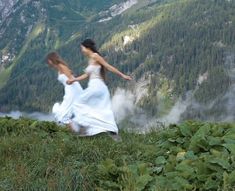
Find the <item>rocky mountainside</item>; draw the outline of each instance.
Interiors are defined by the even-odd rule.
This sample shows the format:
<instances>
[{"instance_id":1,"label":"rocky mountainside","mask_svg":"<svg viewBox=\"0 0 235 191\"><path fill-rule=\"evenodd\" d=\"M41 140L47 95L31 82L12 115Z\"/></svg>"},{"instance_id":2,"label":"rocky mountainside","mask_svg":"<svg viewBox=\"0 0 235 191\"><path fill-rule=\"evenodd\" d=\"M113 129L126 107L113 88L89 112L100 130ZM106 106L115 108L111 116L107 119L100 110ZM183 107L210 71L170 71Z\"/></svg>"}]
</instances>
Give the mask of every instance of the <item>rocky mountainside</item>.
<instances>
[{"instance_id":1,"label":"rocky mountainside","mask_svg":"<svg viewBox=\"0 0 235 191\"><path fill-rule=\"evenodd\" d=\"M1 15L0 20L1 24L6 18L6 17L10 15L14 9L13 10L13 6L17 3L18 0L1 0L0 3L0 9Z\"/></svg>"}]
</instances>

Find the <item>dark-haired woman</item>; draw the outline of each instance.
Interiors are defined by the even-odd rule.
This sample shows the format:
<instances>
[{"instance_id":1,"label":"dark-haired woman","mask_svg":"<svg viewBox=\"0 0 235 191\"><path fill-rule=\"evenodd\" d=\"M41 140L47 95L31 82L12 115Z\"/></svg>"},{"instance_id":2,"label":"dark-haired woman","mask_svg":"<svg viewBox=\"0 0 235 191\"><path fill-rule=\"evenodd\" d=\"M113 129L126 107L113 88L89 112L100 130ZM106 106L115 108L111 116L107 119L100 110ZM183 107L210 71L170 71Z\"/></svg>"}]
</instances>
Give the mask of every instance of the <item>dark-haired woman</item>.
<instances>
[{"instance_id":1,"label":"dark-haired woman","mask_svg":"<svg viewBox=\"0 0 235 191\"><path fill-rule=\"evenodd\" d=\"M114 67L107 63L97 50L94 41L90 39L87 39L81 43L81 50L84 55L88 58L88 65L85 70L84 74L76 78L72 79L68 79L67 84L73 84L73 82L80 81L89 78L88 87L83 90L82 94L78 94L79 101L74 104L74 121L85 129L85 135L94 135L103 132L109 132L118 133L118 129L116 124L111 106L111 102L110 95L109 91L105 83L105 69L106 69L118 75L122 78L126 80L131 80L130 76L124 74Z\"/></svg>"}]
</instances>

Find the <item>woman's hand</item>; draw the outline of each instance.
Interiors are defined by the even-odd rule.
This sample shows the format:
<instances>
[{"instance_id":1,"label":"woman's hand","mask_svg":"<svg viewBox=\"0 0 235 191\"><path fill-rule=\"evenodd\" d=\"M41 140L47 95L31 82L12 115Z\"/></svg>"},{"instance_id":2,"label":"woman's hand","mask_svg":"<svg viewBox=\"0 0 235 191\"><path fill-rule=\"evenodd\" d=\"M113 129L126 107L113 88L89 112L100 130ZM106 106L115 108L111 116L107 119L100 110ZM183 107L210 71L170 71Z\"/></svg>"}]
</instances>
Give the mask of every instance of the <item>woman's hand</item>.
<instances>
[{"instance_id":1,"label":"woman's hand","mask_svg":"<svg viewBox=\"0 0 235 191\"><path fill-rule=\"evenodd\" d=\"M76 79L74 78L73 79L69 79L65 82L69 85L70 85L76 81Z\"/></svg>"},{"instance_id":2,"label":"woman's hand","mask_svg":"<svg viewBox=\"0 0 235 191\"><path fill-rule=\"evenodd\" d=\"M131 81L129 80L132 80L132 77L124 74L122 76L123 79Z\"/></svg>"}]
</instances>

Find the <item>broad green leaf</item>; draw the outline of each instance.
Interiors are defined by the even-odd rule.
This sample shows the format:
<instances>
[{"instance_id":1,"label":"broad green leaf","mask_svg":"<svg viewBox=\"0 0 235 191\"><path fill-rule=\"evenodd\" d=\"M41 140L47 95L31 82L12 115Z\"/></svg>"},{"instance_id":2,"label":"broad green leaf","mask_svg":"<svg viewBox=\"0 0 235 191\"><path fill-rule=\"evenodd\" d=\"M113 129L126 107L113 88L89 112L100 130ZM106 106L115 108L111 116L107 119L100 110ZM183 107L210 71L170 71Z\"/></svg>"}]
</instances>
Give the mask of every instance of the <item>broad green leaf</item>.
<instances>
[{"instance_id":1,"label":"broad green leaf","mask_svg":"<svg viewBox=\"0 0 235 191\"><path fill-rule=\"evenodd\" d=\"M228 161L228 159L224 158L214 158L211 160L208 161L213 164L217 164L221 166L222 168L223 166L223 169L229 170L230 169L230 165Z\"/></svg>"},{"instance_id":2,"label":"broad green leaf","mask_svg":"<svg viewBox=\"0 0 235 191\"><path fill-rule=\"evenodd\" d=\"M195 176L195 171L194 169L190 164L191 161L182 161L181 163L176 166L175 170L179 171L179 175L187 179L196 177Z\"/></svg>"},{"instance_id":3,"label":"broad green leaf","mask_svg":"<svg viewBox=\"0 0 235 191\"><path fill-rule=\"evenodd\" d=\"M185 153L185 157L186 159L195 160L198 158L194 153L193 151L188 151Z\"/></svg>"},{"instance_id":4,"label":"broad green leaf","mask_svg":"<svg viewBox=\"0 0 235 191\"><path fill-rule=\"evenodd\" d=\"M191 137L193 135L192 130L192 128L186 124L185 123L178 126L178 127L182 135L186 137Z\"/></svg>"},{"instance_id":5,"label":"broad green leaf","mask_svg":"<svg viewBox=\"0 0 235 191\"><path fill-rule=\"evenodd\" d=\"M199 151L200 149L207 150L208 148L208 143L206 139L207 135L209 135L210 129L210 125L208 124L206 124L200 127L200 128L191 139L190 142L189 149L195 152L195 153Z\"/></svg>"},{"instance_id":6,"label":"broad green leaf","mask_svg":"<svg viewBox=\"0 0 235 191\"><path fill-rule=\"evenodd\" d=\"M157 165L163 165L167 162L164 156L160 156L156 158L155 163Z\"/></svg>"},{"instance_id":7,"label":"broad green leaf","mask_svg":"<svg viewBox=\"0 0 235 191\"><path fill-rule=\"evenodd\" d=\"M208 136L207 139L209 143L210 146L219 145L221 145L221 138L220 137L216 137Z\"/></svg>"},{"instance_id":8,"label":"broad green leaf","mask_svg":"<svg viewBox=\"0 0 235 191\"><path fill-rule=\"evenodd\" d=\"M228 144L223 144L224 147L228 149L231 153L231 154L235 155L235 144L227 143Z\"/></svg>"},{"instance_id":9,"label":"broad green leaf","mask_svg":"<svg viewBox=\"0 0 235 191\"><path fill-rule=\"evenodd\" d=\"M158 174L162 172L163 168L162 166L158 167L154 167L153 169L153 172Z\"/></svg>"},{"instance_id":10,"label":"broad green leaf","mask_svg":"<svg viewBox=\"0 0 235 191\"><path fill-rule=\"evenodd\" d=\"M145 175L137 177L136 184L138 189L136 190L139 191L137 190L141 191L144 190L144 189L147 185L149 182L153 180L153 177L149 175Z\"/></svg>"},{"instance_id":11,"label":"broad green leaf","mask_svg":"<svg viewBox=\"0 0 235 191\"><path fill-rule=\"evenodd\" d=\"M174 182L176 182L172 185L174 189L175 190L191 190L193 187L189 182L188 180L183 178L179 176L177 176L174 178Z\"/></svg>"},{"instance_id":12,"label":"broad green leaf","mask_svg":"<svg viewBox=\"0 0 235 191\"><path fill-rule=\"evenodd\" d=\"M222 137L222 140L226 143L231 144L235 144L235 133L232 134L228 133Z\"/></svg>"},{"instance_id":13,"label":"broad green leaf","mask_svg":"<svg viewBox=\"0 0 235 191\"><path fill-rule=\"evenodd\" d=\"M210 176L206 181L204 187L205 190L217 190L218 186L219 186L219 184L217 180L213 180Z\"/></svg>"}]
</instances>

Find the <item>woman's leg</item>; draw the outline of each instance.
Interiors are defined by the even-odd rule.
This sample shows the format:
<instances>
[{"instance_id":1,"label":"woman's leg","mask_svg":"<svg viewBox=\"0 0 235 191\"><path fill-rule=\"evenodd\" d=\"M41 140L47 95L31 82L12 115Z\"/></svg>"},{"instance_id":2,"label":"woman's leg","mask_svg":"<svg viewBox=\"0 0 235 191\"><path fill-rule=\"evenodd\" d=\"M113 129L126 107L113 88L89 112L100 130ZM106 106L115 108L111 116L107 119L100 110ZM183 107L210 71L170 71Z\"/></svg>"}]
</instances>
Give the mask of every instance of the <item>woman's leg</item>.
<instances>
[{"instance_id":1,"label":"woman's leg","mask_svg":"<svg viewBox=\"0 0 235 191\"><path fill-rule=\"evenodd\" d=\"M70 123L66 125L68 129L72 132L75 132L74 128L73 130L73 125L71 121Z\"/></svg>"}]
</instances>

